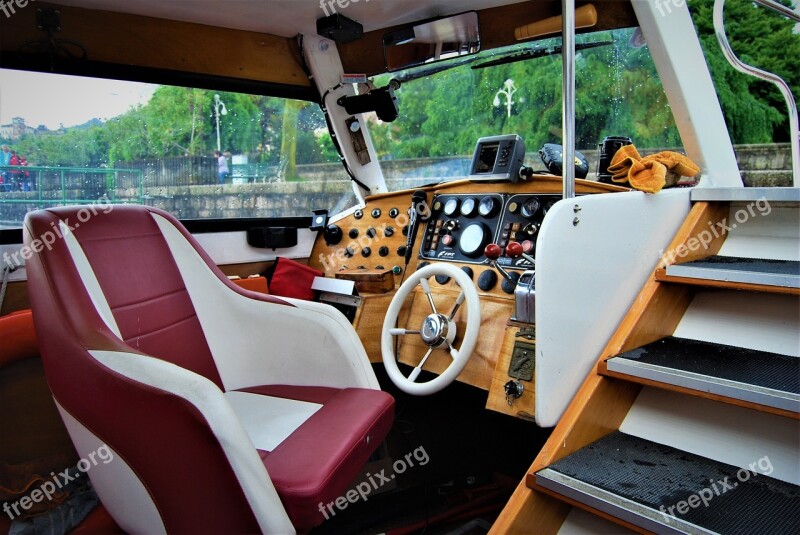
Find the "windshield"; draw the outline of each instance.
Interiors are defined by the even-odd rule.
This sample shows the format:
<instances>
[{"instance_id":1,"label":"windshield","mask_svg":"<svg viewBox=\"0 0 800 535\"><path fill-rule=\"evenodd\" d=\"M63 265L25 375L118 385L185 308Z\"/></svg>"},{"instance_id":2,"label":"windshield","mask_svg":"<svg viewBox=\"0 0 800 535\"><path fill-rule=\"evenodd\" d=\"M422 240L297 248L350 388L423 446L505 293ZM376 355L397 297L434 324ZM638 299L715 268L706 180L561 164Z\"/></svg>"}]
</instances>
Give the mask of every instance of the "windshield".
<instances>
[{"instance_id":1,"label":"windshield","mask_svg":"<svg viewBox=\"0 0 800 535\"><path fill-rule=\"evenodd\" d=\"M159 207L183 219L265 218L307 216L312 210L326 208L336 213L356 204L357 199L331 139L321 108L315 103L261 95L0 69L0 229L20 227L27 211L69 204L106 203L136 203Z\"/></svg>"},{"instance_id":2,"label":"windshield","mask_svg":"<svg viewBox=\"0 0 800 535\"><path fill-rule=\"evenodd\" d=\"M560 37L483 52L470 58L452 60L452 68L425 76L420 74L440 69L442 64L424 66L382 77L375 84L383 86L393 77L403 82L397 93L401 117L393 123L382 123L373 117L370 129L389 189L396 190L467 176L475 143L480 137L504 134L518 134L524 139L527 149L526 164L537 170L545 169L537 153L544 143L561 143L562 112L561 107L562 68ZM636 29L625 29L577 35L576 78L576 114L577 148L588 158L590 169L589 179L594 178L598 161L598 146L606 136L626 136L647 153L665 149L682 151L680 138L668 103L647 46Z\"/></svg>"}]
</instances>

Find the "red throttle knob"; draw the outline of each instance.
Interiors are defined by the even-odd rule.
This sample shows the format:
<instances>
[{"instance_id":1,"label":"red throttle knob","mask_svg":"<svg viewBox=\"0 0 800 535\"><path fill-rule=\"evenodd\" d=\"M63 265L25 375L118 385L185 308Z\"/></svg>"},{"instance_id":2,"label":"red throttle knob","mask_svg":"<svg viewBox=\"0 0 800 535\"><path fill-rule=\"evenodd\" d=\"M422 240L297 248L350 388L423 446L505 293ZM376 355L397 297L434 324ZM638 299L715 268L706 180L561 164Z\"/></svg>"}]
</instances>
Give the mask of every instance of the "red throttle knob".
<instances>
[{"instance_id":1,"label":"red throttle knob","mask_svg":"<svg viewBox=\"0 0 800 535\"><path fill-rule=\"evenodd\" d=\"M511 241L513 242L509 242L506 248L506 255L512 258L516 258L522 255L523 251L523 247L520 243Z\"/></svg>"},{"instance_id":2,"label":"red throttle knob","mask_svg":"<svg viewBox=\"0 0 800 535\"><path fill-rule=\"evenodd\" d=\"M484 250L485 256L490 260L496 260L502 255L502 250L500 246L496 244L492 243L486 246Z\"/></svg>"}]
</instances>

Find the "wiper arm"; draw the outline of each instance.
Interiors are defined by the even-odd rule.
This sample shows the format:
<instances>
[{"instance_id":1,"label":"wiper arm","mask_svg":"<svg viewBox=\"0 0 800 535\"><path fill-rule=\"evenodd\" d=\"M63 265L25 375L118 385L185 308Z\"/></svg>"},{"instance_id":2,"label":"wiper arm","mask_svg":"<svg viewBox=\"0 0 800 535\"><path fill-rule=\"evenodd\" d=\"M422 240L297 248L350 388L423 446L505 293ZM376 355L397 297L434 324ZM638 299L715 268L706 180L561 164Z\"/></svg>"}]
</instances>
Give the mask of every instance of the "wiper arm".
<instances>
[{"instance_id":1,"label":"wiper arm","mask_svg":"<svg viewBox=\"0 0 800 535\"><path fill-rule=\"evenodd\" d=\"M438 63L425 67L421 67L394 78L401 83L403 83L421 78L435 74L471 63L479 59L478 56L473 56L457 61L442 63Z\"/></svg>"},{"instance_id":2,"label":"wiper arm","mask_svg":"<svg viewBox=\"0 0 800 535\"><path fill-rule=\"evenodd\" d=\"M548 48L537 48L516 53L478 64L471 67L471 69L479 69L533 59L553 55L561 55L563 47L560 45ZM594 41L596 42L580 43L575 45L576 51L586 49L602 46L612 45L614 41Z\"/></svg>"}]
</instances>

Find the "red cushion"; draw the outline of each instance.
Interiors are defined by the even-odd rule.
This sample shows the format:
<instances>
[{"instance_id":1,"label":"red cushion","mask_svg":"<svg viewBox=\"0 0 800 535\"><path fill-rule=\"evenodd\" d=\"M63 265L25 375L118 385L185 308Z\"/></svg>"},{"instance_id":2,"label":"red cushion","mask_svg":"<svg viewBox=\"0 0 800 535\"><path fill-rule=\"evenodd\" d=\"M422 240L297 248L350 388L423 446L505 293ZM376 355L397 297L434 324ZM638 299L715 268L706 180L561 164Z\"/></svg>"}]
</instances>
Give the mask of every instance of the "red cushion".
<instances>
[{"instance_id":1,"label":"red cushion","mask_svg":"<svg viewBox=\"0 0 800 535\"><path fill-rule=\"evenodd\" d=\"M238 286L247 290L268 294L269 290L266 278L264 277L251 277L249 278L232 280L232 282Z\"/></svg>"},{"instance_id":2,"label":"red cushion","mask_svg":"<svg viewBox=\"0 0 800 535\"><path fill-rule=\"evenodd\" d=\"M310 288L316 276L323 276L322 272L293 260L285 258L278 258L275 262L272 276L269 282L270 293L274 295L307 300L313 300L315 296L315 292Z\"/></svg>"},{"instance_id":3,"label":"red cushion","mask_svg":"<svg viewBox=\"0 0 800 535\"><path fill-rule=\"evenodd\" d=\"M0 353L0 368L28 358L38 357L39 353L31 310L23 310L0 317Z\"/></svg>"},{"instance_id":4,"label":"red cushion","mask_svg":"<svg viewBox=\"0 0 800 535\"><path fill-rule=\"evenodd\" d=\"M274 386L246 389L250 392L271 395L281 392L288 398L324 403L321 408L271 452L260 452L275 487L294 526L300 531L319 525L325 519L319 507L332 502L347 492L377 446L387 435L392 425L394 410L394 400L388 393L375 390L351 388L341 390L313 387Z\"/></svg>"}]
</instances>

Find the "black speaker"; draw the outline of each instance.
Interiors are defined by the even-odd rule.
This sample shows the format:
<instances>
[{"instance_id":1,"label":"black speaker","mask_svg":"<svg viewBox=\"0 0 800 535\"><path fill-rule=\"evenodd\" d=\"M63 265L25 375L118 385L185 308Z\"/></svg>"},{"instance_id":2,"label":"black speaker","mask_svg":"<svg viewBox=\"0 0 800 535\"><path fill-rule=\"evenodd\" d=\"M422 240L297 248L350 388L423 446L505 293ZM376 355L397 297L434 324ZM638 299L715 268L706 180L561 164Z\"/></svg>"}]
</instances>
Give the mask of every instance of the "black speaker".
<instances>
[{"instance_id":1,"label":"black speaker","mask_svg":"<svg viewBox=\"0 0 800 535\"><path fill-rule=\"evenodd\" d=\"M336 13L331 15L317 20L317 33L322 36L338 43L346 43L360 39L363 35L363 26L359 23L340 14Z\"/></svg>"},{"instance_id":2,"label":"black speaker","mask_svg":"<svg viewBox=\"0 0 800 535\"><path fill-rule=\"evenodd\" d=\"M632 144L631 138L623 136L606 136L599 146L599 156L597 174L597 181L605 183L612 183L612 175L608 172L608 168L616 152L623 146Z\"/></svg>"},{"instance_id":3,"label":"black speaker","mask_svg":"<svg viewBox=\"0 0 800 535\"><path fill-rule=\"evenodd\" d=\"M280 248L290 248L297 245L297 229L292 227L255 227L247 230L247 241L250 246L258 248L270 248L274 250Z\"/></svg>"}]
</instances>

